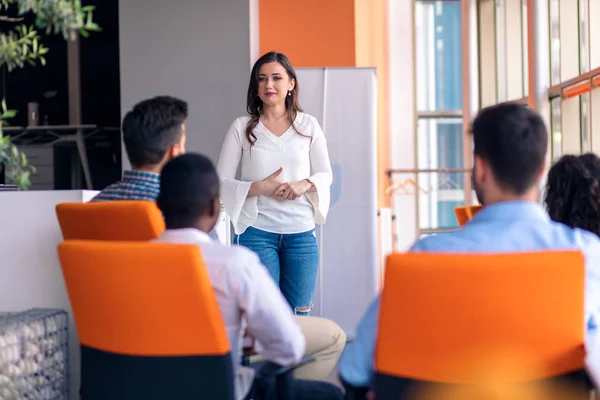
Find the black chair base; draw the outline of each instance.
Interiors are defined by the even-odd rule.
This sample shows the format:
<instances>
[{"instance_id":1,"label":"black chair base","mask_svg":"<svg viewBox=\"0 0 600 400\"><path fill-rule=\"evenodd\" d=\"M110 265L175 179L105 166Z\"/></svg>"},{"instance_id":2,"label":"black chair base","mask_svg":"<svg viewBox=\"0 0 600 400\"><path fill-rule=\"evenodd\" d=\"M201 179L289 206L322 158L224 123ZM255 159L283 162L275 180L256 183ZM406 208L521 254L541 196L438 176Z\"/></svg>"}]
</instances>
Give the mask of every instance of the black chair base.
<instances>
[{"instance_id":1,"label":"black chair base","mask_svg":"<svg viewBox=\"0 0 600 400\"><path fill-rule=\"evenodd\" d=\"M165 357L124 355L106 352L83 346L81 346L81 400L125 400L142 399L146 400L187 399L213 399L234 400L233 367L230 354L218 356L181 356Z\"/></svg>"},{"instance_id":2,"label":"black chair base","mask_svg":"<svg viewBox=\"0 0 600 400\"><path fill-rule=\"evenodd\" d=\"M375 380L373 388L377 400L390 400L413 399L424 400L428 398L426 393L443 393L445 389L450 389L456 385L425 381L397 377L380 374L376 374ZM593 389L593 385L587 374L584 370L580 370L571 373L546 379L526 382L522 385L548 385L548 388L559 388L568 390L569 394L568 400L589 400L589 392ZM359 397L354 397L353 399L359 399Z\"/></svg>"}]
</instances>

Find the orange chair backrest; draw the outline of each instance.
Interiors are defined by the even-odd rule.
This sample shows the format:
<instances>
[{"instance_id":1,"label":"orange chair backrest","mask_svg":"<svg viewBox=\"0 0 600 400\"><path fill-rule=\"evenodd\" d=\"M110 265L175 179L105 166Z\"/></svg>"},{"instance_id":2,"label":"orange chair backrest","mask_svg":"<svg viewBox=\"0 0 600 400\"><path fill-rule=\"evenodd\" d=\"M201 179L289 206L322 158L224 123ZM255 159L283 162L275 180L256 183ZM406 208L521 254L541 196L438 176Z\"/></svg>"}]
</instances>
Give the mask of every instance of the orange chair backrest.
<instances>
[{"instance_id":1,"label":"orange chair backrest","mask_svg":"<svg viewBox=\"0 0 600 400\"><path fill-rule=\"evenodd\" d=\"M584 362L584 258L580 252L548 251L516 254L456 254L422 253L393 254L388 257L382 294L376 357L376 371L383 374L420 380L451 383L471 383L485 378L476 374L486 374L495 369L494 375L503 374L506 381L525 381L550 377L581 369Z\"/></svg>"},{"instance_id":2,"label":"orange chair backrest","mask_svg":"<svg viewBox=\"0 0 600 400\"><path fill-rule=\"evenodd\" d=\"M228 353L230 348L223 322L198 246L159 243L83 241L73 240L59 244L58 251L81 345L109 352L129 355L158 356L221 355Z\"/></svg>"},{"instance_id":3,"label":"orange chair backrest","mask_svg":"<svg viewBox=\"0 0 600 400\"><path fill-rule=\"evenodd\" d=\"M484 207L480 205L472 205L470 206L461 206L455 207L454 212L460 227L464 226L468 222L472 219L475 214Z\"/></svg>"},{"instance_id":4,"label":"orange chair backrest","mask_svg":"<svg viewBox=\"0 0 600 400\"><path fill-rule=\"evenodd\" d=\"M105 202L73 203L64 203L56 205L56 212L63 236L65 240L77 239L84 240L137 241L147 241L159 237L165 229L165 224L161 213L156 204L150 201L107 201Z\"/></svg>"}]
</instances>

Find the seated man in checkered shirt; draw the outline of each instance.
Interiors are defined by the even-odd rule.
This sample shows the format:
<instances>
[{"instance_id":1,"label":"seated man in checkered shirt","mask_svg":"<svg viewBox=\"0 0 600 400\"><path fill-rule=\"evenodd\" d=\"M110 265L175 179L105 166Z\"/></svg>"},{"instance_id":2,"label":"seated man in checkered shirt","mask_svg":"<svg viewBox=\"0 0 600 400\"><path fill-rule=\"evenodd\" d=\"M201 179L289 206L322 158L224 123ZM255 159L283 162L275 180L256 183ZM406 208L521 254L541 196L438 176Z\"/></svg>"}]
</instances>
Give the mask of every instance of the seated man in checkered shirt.
<instances>
[{"instance_id":1,"label":"seated man in checkered shirt","mask_svg":"<svg viewBox=\"0 0 600 400\"><path fill-rule=\"evenodd\" d=\"M122 180L108 186L92 201L132 200L141 200L156 201L160 187L160 172L167 161L185 152L186 134L185 124L188 114L188 103L180 99L168 96L160 96L138 102L125 116L122 123L123 143L133 169L124 171ZM212 239L218 239L214 229L211 233Z\"/></svg>"}]
</instances>

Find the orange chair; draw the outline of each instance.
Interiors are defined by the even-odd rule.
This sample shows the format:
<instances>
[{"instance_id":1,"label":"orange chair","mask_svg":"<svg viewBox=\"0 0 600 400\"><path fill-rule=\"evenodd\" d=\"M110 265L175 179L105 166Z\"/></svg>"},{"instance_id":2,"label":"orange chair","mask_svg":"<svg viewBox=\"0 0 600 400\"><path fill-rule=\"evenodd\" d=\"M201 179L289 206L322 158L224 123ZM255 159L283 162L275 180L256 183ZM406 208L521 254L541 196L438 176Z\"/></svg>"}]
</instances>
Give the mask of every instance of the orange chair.
<instances>
[{"instance_id":1,"label":"orange chair","mask_svg":"<svg viewBox=\"0 0 600 400\"><path fill-rule=\"evenodd\" d=\"M484 207L480 205L472 205L470 206L461 206L455 207L454 212L460 227L464 226L468 222L473 218L473 216Z\"/></svg>"},{"instance_id":2,"label":"orange chair","mask_svg":"<svg viewBox=\"0 0 600 400\"><path fill-rule=\"evenodd\" d=\"M490 379L497 383L555 381L561 378L586 392L589 383L584 372L584 258L580 252L552 252L513 254L453 254L425 253L393 254L387 258L385 282L382 294L375 362L376 375L375 388L377 400L408 398L419 390L444 385L475 385Z\"/></svg>"},{"instance_id":3,"label":"orange chair","mask_svg":"<svg viewBox=\"0 0 600 400\"><path fill-rule=\"evenodd\" d=\"M72 203L64 203L56 205L56 212L64 239L79 239L121 241L147 241L159 237L165 229L165 223L160 211L154 202L146 201L111 201L109 202Z\"/></svg>"},{"instance_id":4,"label":"orange chair","mask_svg":"<svg viewBox=\"0 0 600 400\"><path fill-rule=\"evenodd\" d=\"M132 242L66 241L59 245L58 251L81 346L81 397L88 400L215 398L234 399L233 372L228 339L215 297L197 246Z\"/></svg>"}]
</instances>

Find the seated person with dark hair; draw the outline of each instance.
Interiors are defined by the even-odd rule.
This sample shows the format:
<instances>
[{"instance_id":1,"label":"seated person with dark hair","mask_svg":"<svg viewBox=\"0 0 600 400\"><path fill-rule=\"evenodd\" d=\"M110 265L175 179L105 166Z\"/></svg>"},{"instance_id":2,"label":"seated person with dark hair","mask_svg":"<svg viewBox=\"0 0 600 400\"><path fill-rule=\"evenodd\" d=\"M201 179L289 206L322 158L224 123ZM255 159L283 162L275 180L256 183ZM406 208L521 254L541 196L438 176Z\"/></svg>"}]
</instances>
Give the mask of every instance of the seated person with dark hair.
<instances>
[{"instance_id":1,"label":"seated person with dark hair","mask_svg":"<svg viewBox=\"0 0 600 400\"><path fill-rule=\"evenodd\" d=\"M236 399L266 399L274 395L274 381L264 376L261 369L255 374L253 369L241 366L242 332L246 331L261 344L262 354L267 361L283 366L288 366L298 362L305 353L305 338L294 314L277 286L256 254L242 246L225 246L210 240L208 233L214 228L220 212L219 181L215 167L208 158L197 154L187 154L169 161L162 170L159 195L157 203L164 216L167 229L157 241L161 242L195 244L199 246L228 334L236 376ZM329 383L294 379L291 383L295 399L343 399L342 391Z\"/></svg>"},{"instance_id":2,"label":"seated person with dark hair","mask_svg":"<svg viewBox=\"0 0 600 400\"><path fill-rule=\"evenodd\" d=\"M540 181L543 174L548 142L548 134L542 118L533 110L523 105L506 103L482 109L472 124L474 147L473 183L479 200L486 206L478 212L469 223L460 229L423 238L414 244L411 252L518 252L542 250L581 250L586 260L585 310L585 323L589 323L600 309L600 239L595 235L580 229L574 229L552 221L538 200ZM355 341L348 344L340 360L339 372L341 379L355 398L364 397L371 386L374 376L374 352L377 334L379 307L378 297L366 312L357 328Z\"/></svg>"},{"instance_id":3,"label":"seated person with dark hair","mask_svg":"<svg viewBox=\"0 0 600 400\"><path fill-rule=\"evenodd\" d=\"M125 116L122 123L123 143L133 169L124 172L122 180L107 187L94 199L95 201L112 200L144 200L155 201L159 193L160 175L162 168L167 161L185 152L186 135L185 122L188 116L188 106L185 101L169 96L160 96L138 102Z\"/></svg>"},{"instance_id":4,"label":"seated person with dark hair","mask_svg":"<svg viewBox=\"0 0 600 400\"><path fill-rule=\"evenodd\" d=\"M139 102L125 116L122 123L123 140L132 168L124 172L122 180L107 187L97 196L92 201L130 200L139 200L156 201L160 188L160 172L167 161L185 152L186 134L185 122L188 116L188 104L183 100L169 96L159 96ZM213 239L218 239L216 231L212 230L210 234Z\"/></svg>"},{"instance_id":5,"label":"seated person with dark hair","mask_svg":"<svg viewBox=\"0 0 600 400\"><path fill-rule=\"evenodd\" d=\"M549 172L546 185L545 204L551 219L573 228L579 228L600 235L600 158L591 152L580 156L572 155L565 155L555 163Z\"/></svg>"}]
</instances>

